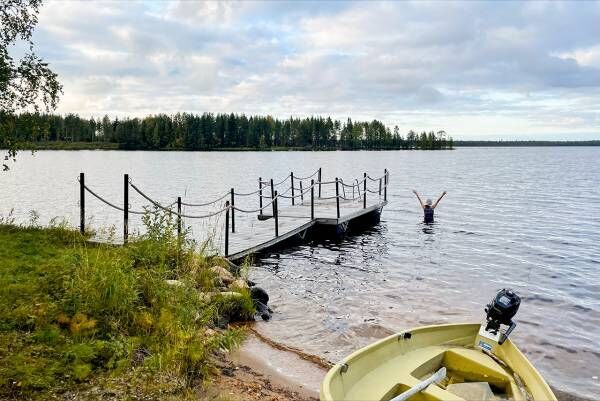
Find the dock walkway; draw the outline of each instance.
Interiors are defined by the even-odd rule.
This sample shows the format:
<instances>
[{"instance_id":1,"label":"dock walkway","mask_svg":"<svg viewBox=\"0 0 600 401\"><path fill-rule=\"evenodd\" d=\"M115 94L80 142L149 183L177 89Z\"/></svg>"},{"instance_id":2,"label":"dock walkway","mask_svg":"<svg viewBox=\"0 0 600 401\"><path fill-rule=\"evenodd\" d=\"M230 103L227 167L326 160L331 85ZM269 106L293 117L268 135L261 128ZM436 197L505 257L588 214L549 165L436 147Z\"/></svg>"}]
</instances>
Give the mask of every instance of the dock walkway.
<instances>
[{"instance_id":1,"label":"dock walkway","mask_svg":"<svg viewBox=\"0 0 600 401\"><path fill-rule=\"evenodd\" d=\"M387 203L387 188L389 184L389 173L386 168L383 176L374 178L365 173L361 179L355 179L351 185L338 178L330 181L322 181L322 171L320 167L315 173L306 177L297 177L293 173L276 183L271 179L266 181L259 177L257 190L247 193L237 193L233 188L222 196L209 202L197 203L183 202L180 196L175 203L168 205L162 205L151 198L133 183L127 174L124 175L124 202L122 207L106 200L86 186L84 173L80 174L80 201L81 211L80 228L83 233L85 229L85 194L88 193L113 208L123 212L123 242L127 243L129 214L143 214L144 212L131 210L129 202L129 187L157 208L176 215L179 233L186 219L204 219L224 215L222 236L217 247L217 252L232 261L238 261L250 255L265 252L277 247L281 248L289 243L305 240L314 236L325 237L341 237L351 226L364 226L378 223L383 208ZM187 210L194 208L213 206L212 212L201 214L188 214ZM250 209L243 208L250 202L250 197L259 204L258 208ZM182 212L184 205L187 212Z\"/></svg>"}]
</instances>

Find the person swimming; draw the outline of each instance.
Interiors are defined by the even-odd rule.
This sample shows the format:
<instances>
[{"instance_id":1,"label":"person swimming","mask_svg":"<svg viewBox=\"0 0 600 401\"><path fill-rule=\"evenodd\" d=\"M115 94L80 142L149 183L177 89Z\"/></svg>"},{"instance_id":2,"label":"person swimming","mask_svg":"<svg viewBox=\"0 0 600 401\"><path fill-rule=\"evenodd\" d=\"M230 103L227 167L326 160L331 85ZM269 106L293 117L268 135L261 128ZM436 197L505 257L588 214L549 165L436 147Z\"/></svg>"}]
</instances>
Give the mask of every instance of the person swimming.
<instances>
[{"instance_id":1,"label":"person swimming","mask_svg":"<svg viewBox=\"0 0 600 401\"><path fill-rule=\"evenodd\" d=\"M441 200L448 192L444 191L434 204L433 204L431 199L427 199L424 204L416 190L413 190L413 192L416 196L424 212L424 223L429 224L434 222L434 210L438 204Z\"/></svg>"}]
</instances>

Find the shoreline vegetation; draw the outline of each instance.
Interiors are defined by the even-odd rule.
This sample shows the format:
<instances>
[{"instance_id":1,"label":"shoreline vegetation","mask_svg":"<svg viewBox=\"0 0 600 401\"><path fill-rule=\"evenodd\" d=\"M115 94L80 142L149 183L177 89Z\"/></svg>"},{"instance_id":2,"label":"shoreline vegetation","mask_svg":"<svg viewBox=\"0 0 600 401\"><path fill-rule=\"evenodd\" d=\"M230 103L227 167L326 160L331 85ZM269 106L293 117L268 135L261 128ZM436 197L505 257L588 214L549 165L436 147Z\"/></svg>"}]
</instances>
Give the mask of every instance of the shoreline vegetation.
<instances>
[{"instance_id":1,"label":"shoreline vegetation","mask_svg":"<svg viewBox=\"0 0 600 401\"><path fill-rule=\"evenodd\" d=\"M247 330L229 323L252 320L256 311L244 276L244 267L236 270L223 258L208 256L184 235L178 236L170 217L150 211L144 218L147 232L125 247L88 243L89 235L82 235L65 223L53 222L47 227L37 226L35 213L27 226L18 226L8 218L0 219L0 367L0 398L44 400L69 398L69 394L89 399L108 399L103 395L112 394L114 399L146 399L185 400L198 399L219 372L217 362L226 358L226 353L241 344ZM211 400L224 400L230 398L216 395Z\"/></svg>"},{"instance_id":2,"label":"shoreline vegetation","mask_svg":"<svg viewBox=\"0 0 600 401\"><path fill-rule=\"evenodd\" d=\"M470 147L591 147L600 146L600 140L587 140L585 141L454 141L453 148ZM65 150L69 151L86 150L121 150L125 151L146 150L151 150L149 149L129 149L119 143L99 142L80 142L58 141L53 141L49 142L31 142L23 144L23 149L35 151L40 150ZM281 147L259 148L238 147L236 148L220 148L216 147L197 151L234 152L257 151L334 151L343 149L323 147L318 149L307 147ZM161 149L151 149L155 151L195 151L193 150L174 148L165 148ZM374 149L372 150L402 150L404 149Z\"/></svg>"},{"instance_id":3,"label":"shoreline vegetation","mask_svg":"<svg viewBox=\"0 0 600 401\"><path fill-rule=\"evenodd\" d=\"M267 116L247 116L243 114L220 114L206 113L200 114L178 113L173 115L161 114L137 118L110 119L107 115L101 119L85 119L75 114L61 115L36 113L0 114L0 133L19 145L19 149L88 149L93 142L95 149L154 150L361 150L382 150L407 149L440 150L453 148L453 139L443 131L416 132L411 129L404 137L396 125L392 130L376 119L370 122L352 121L349 117L345 122L325 117L290 118L283 120Z\"/></svg>"}]
</instances>

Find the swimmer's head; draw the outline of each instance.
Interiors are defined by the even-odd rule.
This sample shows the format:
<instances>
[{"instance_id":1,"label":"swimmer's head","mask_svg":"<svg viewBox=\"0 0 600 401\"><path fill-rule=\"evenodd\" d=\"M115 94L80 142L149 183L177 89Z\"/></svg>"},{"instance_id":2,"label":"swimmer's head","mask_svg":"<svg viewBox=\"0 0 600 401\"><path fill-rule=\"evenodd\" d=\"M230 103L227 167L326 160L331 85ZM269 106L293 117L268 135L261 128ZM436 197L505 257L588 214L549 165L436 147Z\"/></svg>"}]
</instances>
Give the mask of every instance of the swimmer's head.
<instances>
[{"instance_id":1,"label":"swimmer's head","mask_svg":"<svg viewBox=\"0 0 600 401\"><path fill-rule=\"evenodd\" d=\"M432 206L432 201L431 199L427 199L425 203L427 206Z\"/></svg>"}]
</instances>

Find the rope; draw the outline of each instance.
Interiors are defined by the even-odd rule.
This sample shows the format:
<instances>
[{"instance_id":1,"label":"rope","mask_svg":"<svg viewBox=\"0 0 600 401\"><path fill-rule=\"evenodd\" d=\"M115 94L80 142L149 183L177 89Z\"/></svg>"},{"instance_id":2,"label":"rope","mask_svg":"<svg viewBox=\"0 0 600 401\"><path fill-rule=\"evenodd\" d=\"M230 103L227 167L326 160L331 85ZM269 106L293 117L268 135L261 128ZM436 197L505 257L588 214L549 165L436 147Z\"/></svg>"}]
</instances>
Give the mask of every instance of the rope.
<instances>
[{"instance_id":1,"label":"rope","mask_svg":"<svg viewBox=\"0 0 600 401\"><path fill-rule=\"evenodd\" d=\"M125 209L121 207L117 206L103 198L97 194L84 184L84 189L86 190L95 197L104 203L113 208L123 212L125 211ZM136 211L132 210L128 210L128 213L143 215L145 212Z\"/></svg>"},{"instance_id":2,"label":"rope","mask_svg":"<svg viewBox=\"0 0 600 401\"><path fill-rule=\"evenodd\" d=\"M294 198L295 199L303 196L310 192L310 190L316 186L316 182L314 185L308 187L307 189L300 193L296 195L292 196L285 196L284 194L290 191L289 190L289 189L285 192L281 194L278 194L278 197L279 196L286 199L290 199ZM295 188L298 189L299 191L299 188Z\"/></svg>"},{"instance_id":3,"label":"rope","mask_svg":"<svg viewBox=\"0 0 600 401\"><path fill-rule=\"evenodd\" d=\"M294 179L303 180L309 179L313 177L318 174L319 170L318 168L315 172L308 176L304 177L296 176L294 174ZM291 175L287 175L285 178L278 182L273 184L274 187L280 185L286 181L291 178ZM270 181L260 181L261 183L270 184Z\"/></svg>"},{"instance_id":4,"label":"rope","mask_svg":"<svg viewBox=\"0 0 600 401\"><path fill-rule=\"evenodd\" d=\"M318 174L319 170L318 168L314 173L306 177L298 177L294 176L295 179L304 180L309 179L313 177Z\"/></svg>"},{"instance_id":5,"label":"rope","mask_svg":"<svg viewBox=\"0 0 600 401\"><path fill-rule=\"evenodd\" d=\"M278 186L282 184L287 181L290 177L289 174L287 177L282 180L278 182L273 184L274 187ZM270 183L270 181L259 181L262 183L267 184L266 186L268 187Z\"/></svg>"},{"instance_id":6,"label":"rope","mask_svg":"<svg viewBox=\"0 0 600 401\"><path fill-rule=\"evenodd\" d=\"M254 195L264 190L263 188L256 190L252 192L246 193L242 193L234 192L234 195L244 197L242 196L247 196Z\"/></svg>"},{"instance_id":7,"label":"rope","mask_svg":"<svg viewBox=\"0 0 600 401\"><path fill-rule=\"evenodd\" d=\"M222 196L212 201L204 203L192 204L194 203L186 203L182 202L181 204L186 206L195 207L199 207L208 206L218 202L222 200L226 197L230 195L230 192L228 191ZM134 185L132 184L131 184L132 186Z\"/></svg>"},{"instance_id":8,"label":"rope","mask_svg":"<svg viewBox=\"0 0 600 401\"><path fill-rule=\"evenodd\" d=\"M382 177L373 178L368 175L366 176L369 180L374 181L379 181L380 179L384 179L385 175L381 176Z\"/></svg>"},{"instance_id":9,"label":"rope","mask_svg":"<svg viewBox=\"0 0 600 401\"><path fill-rule=\"evenodd\" d=\"M130 181L129 183L134 190L144 198L158 208L175 215L181 217L193 219L200 219L212 217L221 213L226 210L230 208L230 206L226 206L223 208L212 213L207 214L203 215L187 215L178 213L171 210L167 208L155 201L145 194Z\"/></svg>"}]
</instances>

